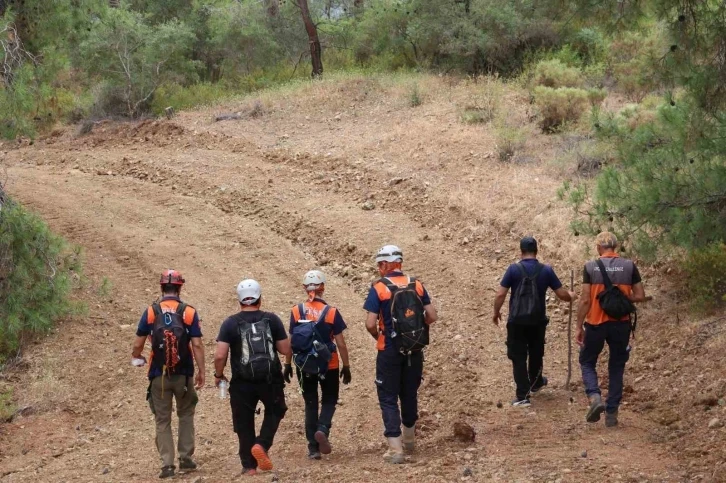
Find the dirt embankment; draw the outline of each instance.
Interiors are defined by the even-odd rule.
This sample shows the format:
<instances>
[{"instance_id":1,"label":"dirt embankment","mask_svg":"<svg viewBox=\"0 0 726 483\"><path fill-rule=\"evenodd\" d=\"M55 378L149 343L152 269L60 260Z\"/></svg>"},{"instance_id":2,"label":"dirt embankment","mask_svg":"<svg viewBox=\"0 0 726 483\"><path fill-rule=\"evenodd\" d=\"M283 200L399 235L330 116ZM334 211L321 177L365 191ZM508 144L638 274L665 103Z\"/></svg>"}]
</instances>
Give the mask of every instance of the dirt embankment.
<instances>
[{"instance_id":1,"label":"dirt embankment","mask_svg":"<svg viewBox=\"0 0 726 483\"><path fill-rule=\"evenodd\" d=\"M334 455L320 464L305 460L302 400L294 385L287 388L289 410L272 452L280 481L368 481L375 477L433 481L717 481L724 478L726 398L724 319L693 319L680 307L679 290L667 265L642 268L647 290L657 300L641 310L639 333L626 376L626 397L618 430L584 424L585 395L565 390L567 306L551 300L546 369L552 383L525 412L507 407L513 391L503 332L489 322L493 293L504 270L516 257L519 236L532 233L540 239L541 255L568 284L570 268L577 275L586 256L582 242L567 232L569 209L555 199L564 168L553 168L560 141L535 132L518 91L508 90L501 107L531 132L517 163L500 163L494 154L496 140L489 125L461 125L458 113L480 86L450 85L436 78L420 78L425 104L414 109L405 105L405 85L369 79L324 83L263 96L263 116L217 123L210 121L220 111L241 112L245 100L213 110L184 113L172 121L97 124L89 135L79 137L70 129L29 146L0 146L9 175L8 191L47 219L51 227L85 248L89 280L78 295L89 304L89 315L62 323L54 334L29 350L21 368L10 372L0 384L12 387L24 412L0 428L0 481L152 481L158 469L151 416L144 402L145 377L127 363L138 315L155 296L157 271L170 265L183 271L188 281L183 297L201 311L209 360L221 320L235 310L234 285L248 275L262 281L266 307L283 316L300 298L299 279L309 268L320 267L330 276L327 299L340 308L348 323L354 382L342 391L333 433ZM374 272L372 253L390 241L405 248L405 268L425 281L440 311L421 391L420 450L405 466L381 467L382 427L373 384L375 350L363 326L362 300ZM200 397L197 422L199 471L183 481L226 481L240 473L227 402L216 399L210 380ZM472 445L453 440L454 424L465 420L478 434Z\"/></svg>"}]
</instances>

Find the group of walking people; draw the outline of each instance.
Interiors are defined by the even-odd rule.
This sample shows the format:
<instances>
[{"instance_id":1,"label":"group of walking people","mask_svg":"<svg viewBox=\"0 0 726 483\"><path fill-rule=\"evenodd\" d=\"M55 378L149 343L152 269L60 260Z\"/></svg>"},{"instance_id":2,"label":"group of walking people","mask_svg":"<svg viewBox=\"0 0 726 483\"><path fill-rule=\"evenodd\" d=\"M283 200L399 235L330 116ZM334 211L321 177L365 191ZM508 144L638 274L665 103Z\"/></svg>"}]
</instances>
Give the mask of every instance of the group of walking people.
<instances>
[{"instance_id":1,"label":"group of walking people","mask_svg":"<svg viewBox=\"0 0 726 483\"><path fill-rule=\"evenodd\" d=\"M279 426L286 413L284 385L296 379L305 403L305 432L309 458L316 461L332 451L330 436L341 384L351 383L350 362L344 332L347 326L339 310L324 301L326 275L316 269L303 275L304 301L291 308L288 331L276 314L262 310L262 286L252 278L241 281L236 288L240 310L226 319L220 327L214 357L214 379L216 387L228 385L233 427L239 441L239 455L244 476L274 468L269 453ZM391 464L404 463L406 454L414 451L418 405L418 391L423 377L424 349L429 343L429 328L437 319L437 312L422 282L403 273L403 251L395 245L386 245L375 254L379 278L372 284L364 303L366 329L375 340L377 351L375 381L388 449L382 457ZM162 460L161 478L173 477L177 468L171 426L173 399L176 403L179 425L177 450L179 472L194 471L194 412L198 400L196 391L205 385L205 359L198 313L179 298L185 280L177 270L164 270L160 280L162 297L141 315L132 352L132 365L143 366L148 362L142 354L148 338L151 342L147 396L156 424L156 445ZM577 317L577 342L581 345L580 360L585 388L590 401L586 421L595 422L606 412L606 426L615 426L622 393L623 371L629 355L632 303L644 300L644 293L636 265L616 254L617 240L611 233L602 233L595 239L600 258L585 265ZM532 236L521 239L522 261L509 266L495 297L493 322L499 325L503 303L511 289L507 330L507 353L512 362L516 389L512 407L530 406L530 397L549 383L542 372L547 319L545 294L549 287L563 301L574 301L578 295L563 288L552 267L537 261L537 242ZM603 405L595 366L606 341L610 348L608 403ZM258 402L265 407L259 434L254 428ZM229 360L232 376L224 374ZM613 316L615 306L622 310Z\"/></svg>"}]
</instances>

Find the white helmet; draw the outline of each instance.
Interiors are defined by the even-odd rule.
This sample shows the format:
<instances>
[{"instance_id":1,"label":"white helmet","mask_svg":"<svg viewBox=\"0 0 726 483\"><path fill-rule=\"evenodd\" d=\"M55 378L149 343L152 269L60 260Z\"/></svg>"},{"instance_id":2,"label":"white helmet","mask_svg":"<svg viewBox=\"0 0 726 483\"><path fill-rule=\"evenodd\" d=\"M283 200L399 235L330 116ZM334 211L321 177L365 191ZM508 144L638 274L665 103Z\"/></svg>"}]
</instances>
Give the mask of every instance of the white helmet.
<instances>
[{"instance_id":1,"label":"white helmet","mask_svg":"<svg viewBox=\"0 0 726 483\"><path fill-rule=\"evenodd\" d=\"M257 302L261 295L261 287L259 283L252 279L245 279L240 282L237 287L237 293L239 301L244 305L251 305Z\"/></svg>"},{"instance_id":2,"label":"white helmet","mask_svg":"<svg viewBox=\"0 0 726 483\"><path fill-rule=\"evenodd\" d=\"M376 256L376 263L384 261L389 262L403 262L403 255L402 251L398 246L392 245L384 245L378 252Z\"/></svg>"},{"instance_id":3,"label":"white helmet","mask_svg":"<svg viewBox=\"0 0 726 483\"><path fill-rule=\"evenodd\" d=\"M324 273L318 270L311 270L304 275L302 283L306 288L312 285L318 286L326 282L326 278Z\"/></svg>"}]
</instances>

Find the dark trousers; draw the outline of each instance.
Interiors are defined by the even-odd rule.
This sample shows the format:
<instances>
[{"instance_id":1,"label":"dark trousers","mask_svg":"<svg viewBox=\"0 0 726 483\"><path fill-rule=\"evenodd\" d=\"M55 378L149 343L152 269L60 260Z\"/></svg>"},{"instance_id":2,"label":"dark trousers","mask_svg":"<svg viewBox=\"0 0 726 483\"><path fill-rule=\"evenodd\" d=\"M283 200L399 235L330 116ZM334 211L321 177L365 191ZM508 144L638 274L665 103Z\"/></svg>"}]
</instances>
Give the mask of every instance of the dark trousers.
<instances>
[{"instance_id":1,"label":"dark trousers","mask_svg":"<svg viewBox=\"0 0 726 483\"><path fill-rule=\"evenodd\" d=\"M239 455L243 468L257 468L257 463L251 453L252 445L261 444L267 451L271 448L279 425L287 410L284 395L284 383L250 383L233 381L229 389L234 431L237 433L239 441ZM259 435L255 431L255 413L258 402L262 402L264 406L264 416Z\"/></svg>"},{"instance_id":2,"label":"dark trousers","mask_svg":"<svg viewBox=\"0 0 726 483\"><path fill-rule=\"evenodd\" d=\"M516 386L516 396L519 401L526 398L532 388L542 384L542 374L546 328L546 324L532 325L522 325L507 323L507 354L513 365L513 374Z\"/></svg>"},{"instance_id":3,"label":"dark trousers","mask_svg":"<svg viewBox=\"0 0 726 483\"><path fill-rule=\"evenodd\" d=\"M608 322L595 326L585 323L585 334L584 345L581 349L579 357L585 390L588 396L601 393L599 385L596 367L598 358L604 347L606 341L609 348L609 360L608 364L609 382L608 395L606 403L606 412L611 413L616 412L621 402L623 389L623 377L626 363L629 358L629 342L631 330L630 323L626 322Z\"/></svg>"},{"instance_id":4,"label":"dark trousers","mask_svg":"<svg viewBox=\"0 0 726 483\"><path fill-rule=\"evenodd\" d=\"M422 352L414 352L407 356L392 350L378 351L376 363L376 380L378 397L385 429L384 437L397 437L401 435L401 424L407 427L413 427L418 418L418 406L417 393L421 383L424 357ZM400 398L400 411L398 404Z\"/></svg>"},{"instance_id":5,"label":"dark trousers","mask_svg":"<svg viewBox=\"0 0 726 483\"><path fill-rule=\"evenodd\" d=\"M315 375L302 373L298 368L297 373L298 380L301 385L305 407L305 431L309 450L318 451L318 444L313 437L317 431L321 431L327 435L329 434L339 395L340 382L339 377L339 369L327 370L324 380ZM319 400L318 387L320 387L321 395Z\"/></svg>"}]
</instances>

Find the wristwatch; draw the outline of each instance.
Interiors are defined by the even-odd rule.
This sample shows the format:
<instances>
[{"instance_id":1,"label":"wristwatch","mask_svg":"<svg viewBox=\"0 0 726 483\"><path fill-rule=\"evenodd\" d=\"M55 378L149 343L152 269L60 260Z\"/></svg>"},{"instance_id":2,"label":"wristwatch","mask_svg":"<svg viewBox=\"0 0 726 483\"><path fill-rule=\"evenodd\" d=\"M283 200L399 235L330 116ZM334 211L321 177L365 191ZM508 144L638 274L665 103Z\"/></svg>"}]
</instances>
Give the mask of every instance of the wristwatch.
<instances>
[{"instance_id":1,"label":"wristwatch","mask_svg":"<svg viewBox=\"0 0 726 483\"><path fill-rule=\"evenodd\" d=\"M224 378L224 374L220 375L217 375L215 372L214 376L215 378L220 379Z\"/></svg>"}]
</instances>

